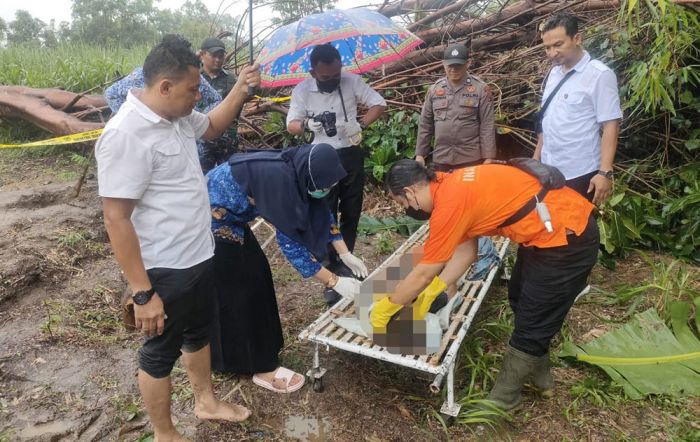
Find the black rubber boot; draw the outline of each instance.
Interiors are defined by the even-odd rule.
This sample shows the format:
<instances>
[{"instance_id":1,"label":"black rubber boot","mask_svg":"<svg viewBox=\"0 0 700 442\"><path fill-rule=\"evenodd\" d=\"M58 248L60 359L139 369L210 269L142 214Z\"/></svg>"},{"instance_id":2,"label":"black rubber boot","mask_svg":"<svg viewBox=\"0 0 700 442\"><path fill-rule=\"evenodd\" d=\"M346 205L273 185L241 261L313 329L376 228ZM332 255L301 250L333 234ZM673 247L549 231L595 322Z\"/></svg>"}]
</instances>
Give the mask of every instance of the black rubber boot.
<instances>
[{"instance_id":1,"label":"black rubber boot","mask_svg":"<svg viewBox=\"0 0 700 442\"><path fill-rule=\"evenodd\" d=\"M500 408L506 411L510 411L518 407L522 401L521 391L523 386L535 371L540 358L527 354L508 345L503 360L503 365L494 386L486 399L493 401Z\"/></svg>"},{"instance_id":2,"label":"black rubber boot","mask_svg":"<svg viewBox=\"0 0 700 442\"><path fill-rule=\"evenodd\" d=\"M549 398L553 396L554 392L554 380L551 374L551 362L549 357L549 353L548 353L538 358L536 367L531 377L532 384L540 393L544 397Z\"/></svg>"}]
</instances>

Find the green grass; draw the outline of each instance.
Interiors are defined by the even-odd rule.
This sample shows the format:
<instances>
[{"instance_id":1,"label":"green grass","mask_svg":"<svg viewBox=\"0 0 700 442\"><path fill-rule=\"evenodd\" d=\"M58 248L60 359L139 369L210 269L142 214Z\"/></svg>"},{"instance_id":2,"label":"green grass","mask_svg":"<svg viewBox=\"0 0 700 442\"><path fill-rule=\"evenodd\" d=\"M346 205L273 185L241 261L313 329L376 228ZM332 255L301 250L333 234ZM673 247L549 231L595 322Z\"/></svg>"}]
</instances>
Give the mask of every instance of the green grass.
<instances>
[{"instance_id":1,"label":"green grass","mask_svg":"<svg viewBox=\"0 0 700 442\"><path fill-rule=\"evenodd\" d=\"M46 48L16 46L0 49L0 65L4 67L0 72L0 84L26 86L40 88L59 88L75 92L81 92L99 86L112 80L116 77L127 74L134 68L141 65L149 49L148 45L128 49L111 47L104 48L83 44L61 45L54 49ZM94 93L102 93L100 88Z\"/></svg>"}]
</instances>

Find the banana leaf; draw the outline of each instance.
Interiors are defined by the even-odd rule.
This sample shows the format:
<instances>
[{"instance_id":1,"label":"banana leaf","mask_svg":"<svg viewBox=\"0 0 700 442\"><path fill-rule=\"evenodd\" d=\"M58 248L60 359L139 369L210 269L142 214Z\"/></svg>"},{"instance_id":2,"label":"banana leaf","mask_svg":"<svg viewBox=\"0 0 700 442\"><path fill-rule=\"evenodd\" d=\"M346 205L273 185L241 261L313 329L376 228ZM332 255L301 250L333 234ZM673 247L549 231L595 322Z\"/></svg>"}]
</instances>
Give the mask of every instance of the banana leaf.
<instances>
[{"instance_id":1,"label":"banana leaf","mask_svg":"<svg viewBox=\"0 0 700 442\"><path fill-rule=\"evenodd\" d=\"M636 400L652 394L663 394L676 397L700 395L700 342L688 325L689 304L682 302L676 302L671 305L670 313L673 332L666 325L653 308L636 315L626 324L586 344L565 343L559 357L574 357L578 360L598 366L608 374L612 380L623 387L628 397ZM695 319L696 325L700 325L700 313Z\"/></svg>"},{"instance_id":2,"label":"banana leaf","mask_svg":"<svg viewBox=\"0 0 700 442\"><path fill-rule=\"evenodd\" d=\"M367 234L374 234L383 231L393 231L405 236L409 236L419 229L424 223L424 221L420 221L405 215L394 218L390 217L381 218L377 218L369 215L363 214L360 218L358 226L358 231Z\"/></svg>"}]
</instances>

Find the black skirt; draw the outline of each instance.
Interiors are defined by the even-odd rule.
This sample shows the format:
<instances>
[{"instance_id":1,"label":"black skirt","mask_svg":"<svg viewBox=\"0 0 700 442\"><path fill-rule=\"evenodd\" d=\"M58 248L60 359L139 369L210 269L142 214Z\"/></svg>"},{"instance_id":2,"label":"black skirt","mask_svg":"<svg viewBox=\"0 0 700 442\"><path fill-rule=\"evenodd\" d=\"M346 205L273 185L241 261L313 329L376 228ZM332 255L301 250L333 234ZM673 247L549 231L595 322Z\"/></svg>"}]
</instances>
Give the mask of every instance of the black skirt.
<instances>
[{"instance_id":1,"label":"black skirt","mask_svg":"<svg viewBox=\"0 0 700 442\"><path fill-rule=\"evenodd\" d=\"M220 372L251 375L250 374L273 371L279 366L278 355L283 345L283 337L270 266L265 255L251 230L246 226L244 244L232 244L216 240L214 262L216 293L211 335L212 370Z\"/></svg>"}]
</instances>

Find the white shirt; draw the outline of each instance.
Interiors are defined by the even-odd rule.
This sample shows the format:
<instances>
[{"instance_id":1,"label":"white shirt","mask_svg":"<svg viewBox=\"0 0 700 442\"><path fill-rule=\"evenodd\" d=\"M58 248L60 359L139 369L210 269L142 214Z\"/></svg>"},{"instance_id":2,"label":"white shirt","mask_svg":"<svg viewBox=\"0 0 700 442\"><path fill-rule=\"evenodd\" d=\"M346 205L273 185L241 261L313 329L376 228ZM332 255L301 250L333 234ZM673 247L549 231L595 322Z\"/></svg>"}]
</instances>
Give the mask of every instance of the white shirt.
<instances>
[{"instance_id":1,"label":"white shirt","mask_svg":"<svg viewBox=\"0 0 700 442\"><path fill-rule=\"evenodd\" d=\"M552 100L546 111L542 122L543 140L541 159L543 163L557 167L565 176L567 180L578 177L599 169L600 165L601 123L622 118L616 77L612 70L598 60L592 60L588 52L584 51L584 56L573 68L576 72L562 86ZM552 69L547 80L543 95L543 103L565 75L560 64Z\"/></svg>"},{"instance_id":2,"label":"white shirt","mask_svg":"<svg viewBox=\"0 0 700 442\"><path fill-rule=\"evenodd\" d=\"M195 140L201 137L209 126L208 116L195 111L188 116L171 122L157 115L134 95L131 90L128 94L126 102L106 126L95 147L98 170L99 195L103 197L120 198L138 200L131 217L140 245L142 258L146 269L158 267L182 269L191 267L213 256L214 242L210 227L210 212L206 182L199 164Z\"/></svg>"},{"instance_id":3,"label":"white shirt","mask_svg":"<svg viewBox=\"0 0 700 442\"><path fill-rule=\"evenodd\" d=\"M324 131L315 135L314 143L327 143L337 149L350 146L350 142L347 138L345 130L345 116L339 93L337 89L331 93L319 92L315 78L309 77L293 88L287 120L287 124L294 120L302 120L321 114L325 111L334 112L336 116L337 135L329 138ZM377 105L386 106L386 102L379 94L366 84L360 76L346 72L341 72L340 88L343 98L348 122L357 120L357 105L361 104L369 108Z\"/></svg>"}]
</instances>

